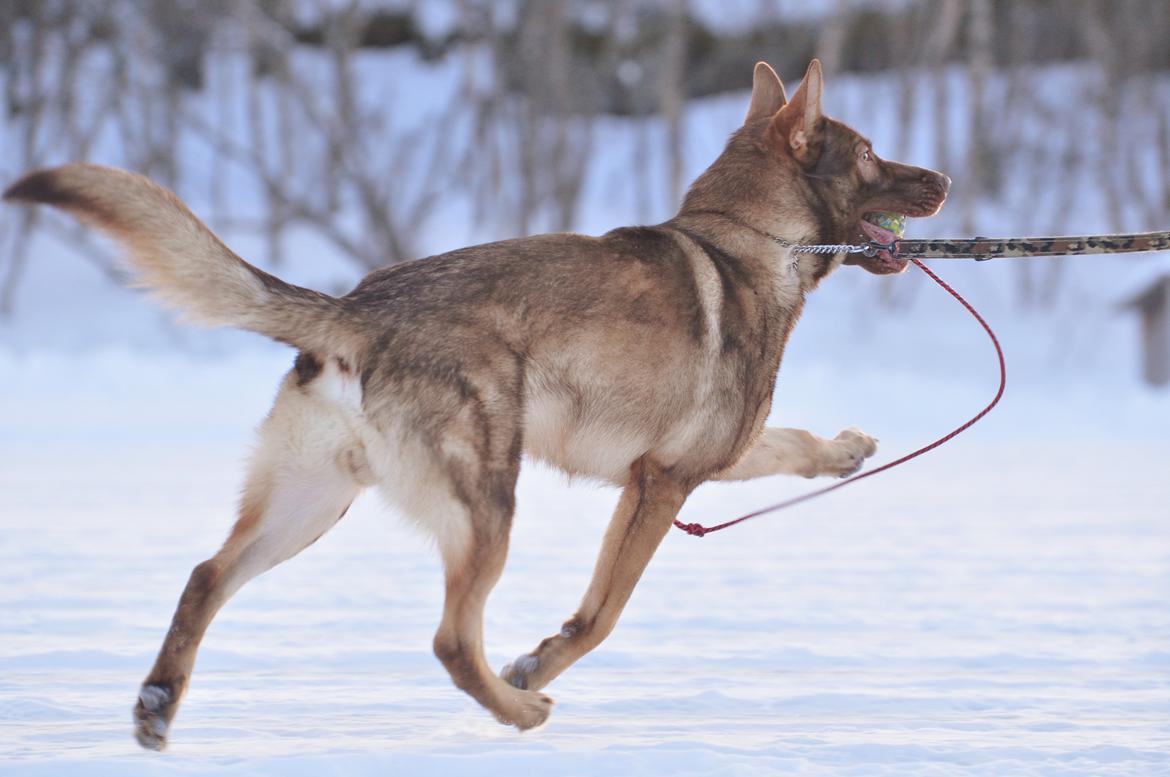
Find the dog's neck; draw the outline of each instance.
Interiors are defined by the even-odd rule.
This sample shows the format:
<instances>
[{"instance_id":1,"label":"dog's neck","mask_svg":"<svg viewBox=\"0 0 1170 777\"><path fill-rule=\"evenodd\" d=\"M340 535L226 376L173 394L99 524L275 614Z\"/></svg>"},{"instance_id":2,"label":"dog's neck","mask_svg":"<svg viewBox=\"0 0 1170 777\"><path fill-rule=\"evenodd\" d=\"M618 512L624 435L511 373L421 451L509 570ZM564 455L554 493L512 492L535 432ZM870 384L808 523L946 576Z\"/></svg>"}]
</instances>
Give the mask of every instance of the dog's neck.
<instances>
[{"instance_id":1,"label":"dog's neck","mask_svg":"<svg viewBox=\"0 0 1170 777\"><path fill-rule=\"evenodd\" d=\"M670 223L680 228L697 233L726 253L756 267L757 272L771 279L773 284L781 288L795 288L802 296L813 290L825 276L840 263L840 259L831 255L819 255L794 253L791 247L816 238L812 235L792 237L779 234L762 225L754 224L750 218L728 210L695 207L683 209Z\"/></svg>"}]
</instances>

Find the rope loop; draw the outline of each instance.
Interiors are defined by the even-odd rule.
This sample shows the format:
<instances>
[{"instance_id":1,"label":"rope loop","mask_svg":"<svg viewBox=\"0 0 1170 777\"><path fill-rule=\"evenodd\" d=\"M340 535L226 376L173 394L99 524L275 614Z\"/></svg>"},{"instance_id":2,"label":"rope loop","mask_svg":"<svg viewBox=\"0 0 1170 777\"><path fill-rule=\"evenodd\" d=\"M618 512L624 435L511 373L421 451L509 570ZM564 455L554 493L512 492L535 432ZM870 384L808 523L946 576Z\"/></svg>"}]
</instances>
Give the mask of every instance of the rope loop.
<instances>
[{"instance_id":1,"label":"rope loop","mask_svg":"<svg viewBox=\"0 0 1170 777\"><path fill-rule=\"evenodd\" d=\"M909 256L909 260L956 300L971 314L984 330L995 349L999 370L999 384L997 392L989 404L973 417L941 438L895 460L824 487L789 499L714 526L703 526L697 523L685 524L675 519L674 526L692 536L702 537L712 532L718 531L771 512L775 512L823 495L905 463L946 443L979 421L995 407L1003 396L1006 385L1006 365L1002 348L993 330L971 304L947 283L916 258Z\"/></svg>"}]
</instances>

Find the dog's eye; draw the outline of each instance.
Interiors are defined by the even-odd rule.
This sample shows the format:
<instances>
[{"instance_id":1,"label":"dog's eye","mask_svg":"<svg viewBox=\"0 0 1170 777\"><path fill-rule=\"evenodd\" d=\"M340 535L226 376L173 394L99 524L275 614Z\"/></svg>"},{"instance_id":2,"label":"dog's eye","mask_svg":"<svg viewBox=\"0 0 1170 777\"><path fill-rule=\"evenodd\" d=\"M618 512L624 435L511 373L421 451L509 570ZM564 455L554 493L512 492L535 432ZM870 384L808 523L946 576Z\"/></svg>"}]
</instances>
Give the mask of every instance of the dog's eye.
<instances>
[{"instance_id":1,"label":"dog's eye","mask_svg":"<svg viewBox=\"0 0 1170 777\"><path fill-rule=\"evenodd\" d=\"M871 161L871 151L867 149L861 155L861 160L867 162Z\"/></svg>"}]
</instances>

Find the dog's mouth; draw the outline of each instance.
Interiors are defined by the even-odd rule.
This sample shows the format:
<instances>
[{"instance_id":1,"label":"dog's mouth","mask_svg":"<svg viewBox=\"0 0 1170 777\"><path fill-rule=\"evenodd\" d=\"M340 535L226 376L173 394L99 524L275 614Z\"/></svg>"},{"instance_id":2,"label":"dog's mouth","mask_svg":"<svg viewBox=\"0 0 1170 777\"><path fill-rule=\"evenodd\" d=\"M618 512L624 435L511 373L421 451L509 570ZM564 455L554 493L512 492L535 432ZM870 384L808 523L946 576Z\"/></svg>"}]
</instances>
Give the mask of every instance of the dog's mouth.
<instances>
[{"instance_id":1,"label":"dog's mouth","mask_svg":"<svg viewBox=\"0 0 1170 777\"><path fill-rule=\"evenodd\" d=\"M895 256L885 249L876 252L875 256L851 255L846 263L859 264L870 272L877 274L895 274L903 272L908 267L908 260ZM872 222L869 218L875 214L867 213L858 221L858 236L863 243L872 241L887 246L897 240L898 236L892 231ZM900 214L904 218L908 214Z\"/></svg>"}]
</instances>

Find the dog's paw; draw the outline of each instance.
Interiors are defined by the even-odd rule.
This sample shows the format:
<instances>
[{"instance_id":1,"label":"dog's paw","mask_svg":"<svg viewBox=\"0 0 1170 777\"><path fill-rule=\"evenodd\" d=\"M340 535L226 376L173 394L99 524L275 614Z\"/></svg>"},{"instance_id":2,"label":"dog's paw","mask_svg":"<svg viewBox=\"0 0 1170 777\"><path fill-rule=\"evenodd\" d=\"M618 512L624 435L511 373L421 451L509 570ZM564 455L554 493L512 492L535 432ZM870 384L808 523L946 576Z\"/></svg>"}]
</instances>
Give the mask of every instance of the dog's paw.
<instances>
[{"instance_id":1,"label":"dog's paw","mask_svg":"<svg viewBox=\"0 0 1170 777\"><path fill-rule=\"evenodd\" d=\"M876 452L877 440L854 428L850 428L839 433L830 444L830 450L825 462L824 472L842 478L851 476L860 470L865 460Z\"/></svg>"},{"instance_id":2,"label":"dog's paw","mask_svg":"<svg viewBox=\"0 0 1170 777\"><path fill-rule=\"evenodd\" d=\"M521 731L532 729L545 723L551 713L554 703L551 698L541 693L513 689L509 695L508 702L504 710L496 714L501 723L514 726Z\"/></svg>"},{"instance_id":3,"label":"dog's paw","mask_svg":"<svg viewBox=\"0 0 1170 777\"><path fill-rule=\"evenodd\" d=\"M139 744L144 748L154 750L162 750L166 747L170 716L175 701L173 692L164 686L153 684L144 684L140 690L136 704L133 710L133 716L135 723L135 736Z\"/></svg>"},{"instance_id":4,"label":"dog's paw","mask_svg":"<svg viewBox=\"0 0 1170 777\"><path fill-rule=\"evenodd\" d=\"M537 656L530 654L525 654L505 666L500 673L500 677L511 686L523 690L528 688L528 677L535 671L539 664Z\"/></svg>"}]
</instances>

